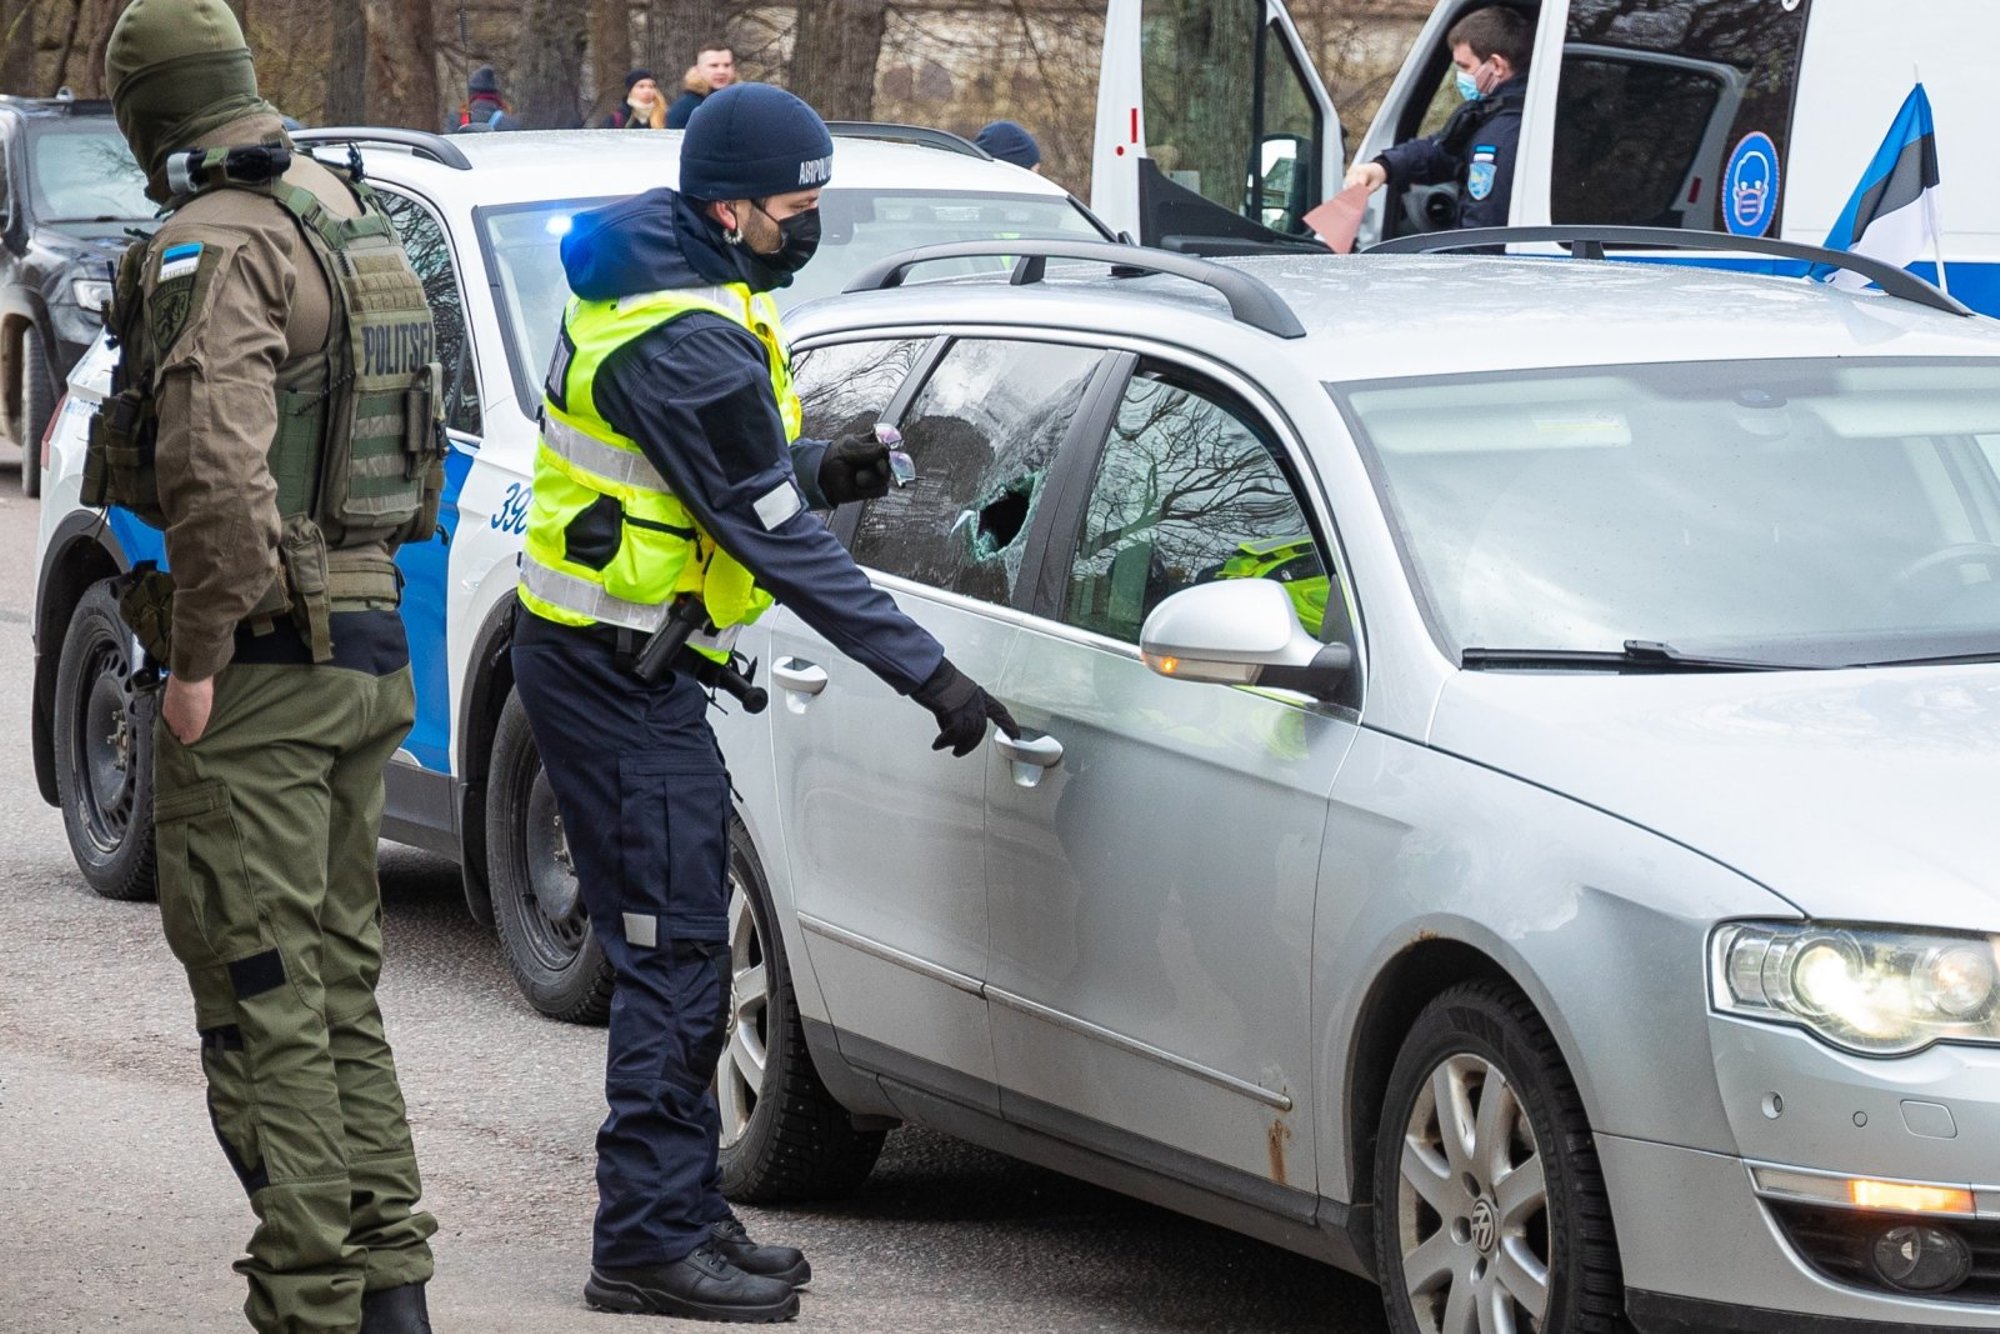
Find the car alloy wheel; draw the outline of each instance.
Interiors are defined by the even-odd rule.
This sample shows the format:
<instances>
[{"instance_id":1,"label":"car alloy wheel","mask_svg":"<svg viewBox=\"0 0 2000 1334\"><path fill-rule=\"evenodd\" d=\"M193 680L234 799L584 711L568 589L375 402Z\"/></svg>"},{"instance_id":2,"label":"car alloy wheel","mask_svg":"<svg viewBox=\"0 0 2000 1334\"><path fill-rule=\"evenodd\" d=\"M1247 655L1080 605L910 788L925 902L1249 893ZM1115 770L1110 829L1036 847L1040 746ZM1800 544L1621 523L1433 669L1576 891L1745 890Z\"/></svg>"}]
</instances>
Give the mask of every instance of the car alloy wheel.
<instances>
[{"instance_id":1,"label":"car alloy wheel","mask_svg":"<svg viewBox=\"0 0 2000 1334\"><path fill-rule=\"evenodd\" d=\"M1373 1175L1377 1267L1391 1329L1397 1334L1625 1334L1622 1279L1608 1196L1587 1115L1558 1044L1533 1005L1515 988L1497 979L1463 983L1439 995L1416 1017L1396 1059L1380 1110Z\"/></svg>"},{"instance_id":2,"label":"car alloy wheel","mask_svg":"<svg viewBox=\"0 0 2000 1334\"><path fill-rule=\"evenodd\" d=\"M751 900L736 869L732 865L728 908L730 995L726 1040L715 1079L723 1145L735 1145L749 1129L751 1117L762 1089L768 1064L767 1025L772 986L770 971Z\"/></svg>"},{"instance_id":3,"label":"car alloy wheel","mask_svg":"<svg viewBox=\"0 0 2000 1334\"><path fill-rule=\"evenodd\" d=\"M1549 1275L1547 1197L1540 1151L1519 1098L1498 1066L1476 1055L1462 1053L1446 1058L1428 1078L1410 1115L1402 1146L1396 1214L1404 1286L1421 1324L1439 1334L1503 1333L1540 1328L1547 1312Z\"/></svg>"}]
</instances>

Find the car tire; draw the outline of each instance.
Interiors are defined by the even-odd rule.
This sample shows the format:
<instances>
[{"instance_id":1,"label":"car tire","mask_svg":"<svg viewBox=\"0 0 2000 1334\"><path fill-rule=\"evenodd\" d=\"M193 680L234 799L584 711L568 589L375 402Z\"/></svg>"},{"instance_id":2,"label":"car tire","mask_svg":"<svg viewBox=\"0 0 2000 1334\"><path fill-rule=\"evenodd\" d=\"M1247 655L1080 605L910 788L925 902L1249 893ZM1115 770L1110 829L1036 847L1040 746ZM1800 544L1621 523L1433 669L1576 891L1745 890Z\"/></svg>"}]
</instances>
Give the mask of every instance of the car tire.
<instances>
[{"instance_id":1,"label":"car tire","mask_svg":"<svg viewBox=\"0 0 2000 1334\"><path fill-rule=\"evenodd\" d=\"M1454 987L1428 1005L1412 1026L1393 1068L1379 1123L1374 1179L1377 1263L1390 1325L1395 1334L1466 1334L1493 1328L1560 1334L1623 1334L1623 1284L1607 1191L1580 1095L1546 1024L1521 992L1502 982L1482 981Z\"/></svg>"},{"instance_id":2,"label":"car tire","mask_svg":"<svg viewBox=\"0 0 2000 1334\"><path fill-rule=\"evenodd\" d=\"M153 727L158 705L157 691L134 691L131 682L135 646L107 580L89 586L73 612L59 655L53 705L53 755L58 800L73 856L91 888L106 899L146 901L155 895L153 804Z\"/></svg>"},{"instance_id":3,"label":"car tire","mask_svg":"<svg viewBox=\"0 0 2000 1334\"><path fill-rule=\"evenodd\" d=\"M856 1188L869 1175L883 1146L886 1131L860 1130L820 1080L807 1048L781 936L772 927L772 908L768 885L746 828L731 820L729 871L729 961L731 984L728 1031L714 1086L721 1123L720 1164L722 1193L735 1202L759 1204L837 1196Z\"/></svg>"},{"instance_id":4,"label":"car tire","mask_svg":"<svg viewBox=\"0 0 2000 1334\"><path fill-rule=\"evenodd\" d=\"M613 971L590 927L567 851L560 818L519 694L510 693L497 724L488 774L486 809L487 876L502 950L514 978L533 1009L551 1018L579 1024L602 1024L608 1017L614 986Z\"/></svg>"},{"instance_id":5,"label":"car tire","mask_svg":"<svg viewBox=\"0 0 2000 1334\"><path fill-rule=\"evenodd\" d=\"M31 330L22 337L20 394L21 414L18 442L21 450L21 473L23 494L29 498L39 497L41 489L41 443L55 408L56 395L50 355L40 335Z\"/></svg>"}]
</instances>

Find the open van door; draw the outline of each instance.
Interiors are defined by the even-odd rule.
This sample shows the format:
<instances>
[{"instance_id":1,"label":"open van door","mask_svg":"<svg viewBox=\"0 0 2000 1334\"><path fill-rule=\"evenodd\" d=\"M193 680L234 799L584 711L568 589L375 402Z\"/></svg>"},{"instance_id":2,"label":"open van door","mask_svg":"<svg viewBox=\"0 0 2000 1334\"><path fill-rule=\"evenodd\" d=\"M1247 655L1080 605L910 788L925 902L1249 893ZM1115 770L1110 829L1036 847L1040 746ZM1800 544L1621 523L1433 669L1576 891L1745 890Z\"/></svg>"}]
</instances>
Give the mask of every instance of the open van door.
<instances>
[{"instance_id":1,"label":"open van door","mask_svg":"<svg viewBox=\"0 0 2000 1334\"><path fill-rule=\"evenodd\" d=\"M1145 245L1209 255L1324 249L1303 221L1304 215L1339 189L1344 170L1342 128L1335 108L1281 0L1109 0L1100 76L1093 167L1092 207L1107 223Z\"/></svg>"}]
</instances>

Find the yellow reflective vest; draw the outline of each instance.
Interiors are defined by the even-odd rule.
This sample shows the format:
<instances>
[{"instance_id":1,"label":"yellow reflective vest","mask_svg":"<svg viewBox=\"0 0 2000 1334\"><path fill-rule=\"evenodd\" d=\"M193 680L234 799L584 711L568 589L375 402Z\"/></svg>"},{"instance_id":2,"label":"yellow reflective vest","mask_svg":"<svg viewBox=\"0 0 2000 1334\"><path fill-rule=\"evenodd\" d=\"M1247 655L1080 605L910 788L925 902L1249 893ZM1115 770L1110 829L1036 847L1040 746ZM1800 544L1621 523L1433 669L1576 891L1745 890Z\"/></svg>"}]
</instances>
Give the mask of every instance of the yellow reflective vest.
<instances>
[{"instance_id":1,"label":"yellow reflective vest","mask_svg":"<svg viewBox=\"0 0 2000 1334\"><path fill-rule=\"evenodd\" d=\"M600 623L651 631L661 623L663 604L685 593L700 596L716 634L696 636L691 645L711 658L724 659L739 627L756 619L773 601L751 574L709 536L632 439L617 432L598 412L592 393L598 370L617 349L672 320L700 310L718 314L750 330L763 344L788 443L798 438L801 416L775 303L741 284L638 294L615 300L571 300L564 315L568 361L551 372L564 401L545 395L518 593L526 608L553 622L577 627Z\"/></svg>"}]
</instances>

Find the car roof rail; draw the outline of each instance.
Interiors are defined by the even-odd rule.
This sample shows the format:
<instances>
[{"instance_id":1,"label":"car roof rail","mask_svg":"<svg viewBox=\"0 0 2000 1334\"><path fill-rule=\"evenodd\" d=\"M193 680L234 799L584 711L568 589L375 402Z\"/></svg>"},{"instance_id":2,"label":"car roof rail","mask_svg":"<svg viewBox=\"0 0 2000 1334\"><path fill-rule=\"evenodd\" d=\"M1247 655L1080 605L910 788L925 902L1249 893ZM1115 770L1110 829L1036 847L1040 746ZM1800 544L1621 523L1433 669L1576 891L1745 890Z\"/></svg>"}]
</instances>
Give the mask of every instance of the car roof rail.
<instances>
[{"instance_id":1,"label":"car roof rail","mask_svg":"<svg viewBox=\"0 0 2000 1334\"><path fill-rule=\"evenodd\" d=\"M1024 238L959 242L920 247L889 256L860 273L844 289L848 294L901 287L910 270L922 264L968 258L1013 258L1016 262L1009 281L1015 287L1043 282L1049 259L1109 264L1114 278L1157 274L1181 278L1206 286L1225 298L1235 321L1288 340L1305 336L1305 330L1281 294L1246 270L1189 255L1149 248L1103 242Z\"/></svg>"},{"instance_id":2,"label":"car roof rail","mask_svg":"<svg viewBox=\"0 0 2000 1334\"><path fill-rule=\"evenodd\" d=\"M428 159L455 170L470 170L473 165L459 146L444 135L429 131L384 127L316 127L291 132L292 141L311 147L321 145L346 144L361 146L375 144L407 149L412 155Z\"/></svg>"},{"instance_id":3,"label":"car roof rail","mask_svg":"<svg viewBox=\"0 0 2000 1334\"><path fill-rule=\"evenodd\" d=\"M1877 284L1887 294L1953 315L1971 316L1977 313L1927 281L1893 264L1860 253L1765 237L1748 237L1716 232L1667 228L1570 225L1480 228L1417 234L1379 242L1362 254L1419 254L1505 244L1550 243L1566 244L1573 258L1606 259L1606 245L1748 253L1821 264L1855 273Z\"/></svg>"},{"instance_id":4,"label":"car roof rail","mask_svg":"<svg viewBox=\"0 0 2000 1334\"><path fill-rule=\"evenodd\" d=\"M852 121L834 120L826 122L829 132L835 135L925 146L990 161L994 159L982 148L959 135L937 128L890 122Z\"/></svg>"}]
</instances>

